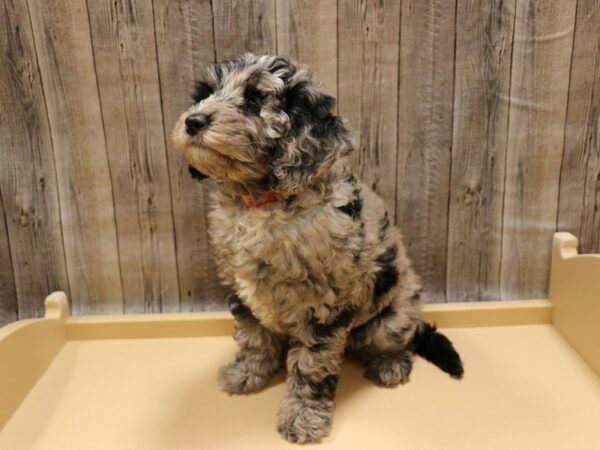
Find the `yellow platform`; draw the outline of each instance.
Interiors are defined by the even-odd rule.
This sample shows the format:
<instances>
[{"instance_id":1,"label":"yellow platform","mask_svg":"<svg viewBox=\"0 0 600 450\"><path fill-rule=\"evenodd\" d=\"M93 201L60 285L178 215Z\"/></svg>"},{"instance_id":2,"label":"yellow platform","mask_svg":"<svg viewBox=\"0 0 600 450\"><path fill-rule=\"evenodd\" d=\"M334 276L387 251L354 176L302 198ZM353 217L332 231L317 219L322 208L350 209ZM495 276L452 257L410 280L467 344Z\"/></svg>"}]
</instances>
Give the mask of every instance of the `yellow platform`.
<instances>
[{"instance_id":1,"label":"yellow platform","mask_svg":"<svg viewBox=\"0 0 600 450\"><path fill-rule=\"evenodd\" d=\"M0 330L0 449L112 450L265 449L298 448L285 442L276 432L276 415L285 387L282 377L261 393L231 397L218 389L215 371L234 356L237 347L230 336L233 325L227 313L89 317L69 317L65 294L54 293L46 301L46 318L17 322ZM465 378L458 382L422 359L417 359L409 384L392 389L379 388L363 378L360 366L348 361L343 367L332 434L314 449L600 449L600 255L577 255L573 236L558 233L555 237L550 300L500 302L427 306L426 319L436 321L459 350L465 363Z\"/></svg>"}]
</instances>

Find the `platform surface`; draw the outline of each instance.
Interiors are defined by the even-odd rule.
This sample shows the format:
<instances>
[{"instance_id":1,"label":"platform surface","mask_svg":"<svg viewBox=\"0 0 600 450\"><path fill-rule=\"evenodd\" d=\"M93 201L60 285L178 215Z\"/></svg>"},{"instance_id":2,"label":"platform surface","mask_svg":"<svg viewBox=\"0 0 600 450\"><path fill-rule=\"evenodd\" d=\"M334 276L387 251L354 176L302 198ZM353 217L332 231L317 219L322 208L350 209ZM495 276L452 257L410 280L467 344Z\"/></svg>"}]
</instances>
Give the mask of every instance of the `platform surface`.
<instances>
[{"instance_id":1,"label":"platform surface","mask_svg":"<svg viewBox=\"0 0 600 450\"><path fill-rule=\"evenodd\" d=\"M410 382L395 389L378 388L362 377L362 369L353 363L345 363L338 392L333 433L314 449L514 449L600 449L600 381L550 324L500 327L443 329L463 355L466 372L463 381L453 380L426 361L417 358ZM69 341L0 433L0 449L112 450L267 449L299 448L282 440L276 431L276 414L286 386L281 379L260 393L243 396L230 396L220 391L216 382L216 369L233 357L236 347L231 337L192 337L181 338Z\"/></svg>"}]
</instances>

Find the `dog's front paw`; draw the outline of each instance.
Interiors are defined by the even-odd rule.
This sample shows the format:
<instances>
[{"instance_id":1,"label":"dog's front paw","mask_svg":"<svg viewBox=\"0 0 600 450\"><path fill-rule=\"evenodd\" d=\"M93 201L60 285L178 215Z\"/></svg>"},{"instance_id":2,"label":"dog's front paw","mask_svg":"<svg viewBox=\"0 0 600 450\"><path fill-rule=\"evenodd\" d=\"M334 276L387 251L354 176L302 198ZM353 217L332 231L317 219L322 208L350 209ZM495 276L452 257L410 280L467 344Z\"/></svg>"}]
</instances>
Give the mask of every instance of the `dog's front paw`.
<instances>
[{"instance_id":1,"label":"dog's front paw","mask_svg":"<svg viewBox=\"0 0 600 450\"><path fill-rule=\"evenodd\" d=\"M274 358L267 355L258 354L254 353L240 352L233 361L219 370L218 379L219 384L224 391L234 394L240 394L254 392L263 389L271 380L278 371L280 367L279 362Z\"/></svg>"},{"instance_id":2,"label":"dog's front paw","mask_svg":"<svg viewBox=\"0 0 600 450\"><path fill-rule=\"evenodd\" d=\"M278 420L278 431L287 440L294 443L301 443L317 441L326 436L330 433L334 408L334 403L330 400L314 400L301 398L292 395L288 395L282 400Z\"/></svg>"}]
</instances>

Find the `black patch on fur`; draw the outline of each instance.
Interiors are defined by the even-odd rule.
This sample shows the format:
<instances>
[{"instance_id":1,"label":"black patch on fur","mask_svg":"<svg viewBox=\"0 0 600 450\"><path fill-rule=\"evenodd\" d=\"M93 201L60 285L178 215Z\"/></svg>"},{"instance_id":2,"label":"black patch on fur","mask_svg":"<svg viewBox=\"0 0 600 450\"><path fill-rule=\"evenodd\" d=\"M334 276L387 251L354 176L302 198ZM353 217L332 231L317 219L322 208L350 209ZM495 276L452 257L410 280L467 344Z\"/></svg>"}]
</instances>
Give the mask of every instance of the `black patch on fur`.
<instances>
[{"instance_id":1,"label":"black patch on fur","mask_svg":"<svg viewBox=\"0 0 600 450\"><path fill-rule=\"evenodd\" d=\"M397 246L394 245L386 249L384 253L377 257L375 261L380 267L380 271L377 272L373 291L373 300L376 306L378 305L382 298L386 294L398 283L399 274L395 262L397 255Z\"/></svg>"},{"instance_id":2,"label":"black patch on fur","mask_svg":"<svg viewBox=\"0 0 600 450\"><path fill-rule=\"evenodd\" d=\"M291 134L296 135L309 128L311 136L327 145L337 142L344 142L348 140L349 133L340 117L333 115L336 102L333 97L317 90L312 81L303 80L286 90L283 97L284 109L290 118Z\"/></svg>"},{"instance_id":3,"label":"black patch on fur","mask_svg":"<svg viewBox=\"0 0 600 450\"><path fill-rule=\"evenodd\" d=\"M308 380L306 376L301 372L298 366L297 362L293 364L291 371L294 377L296 382L299 384L307 384Z\"/></svg>"},{"instance_id":4,"label":"black patch on fur","mask_svg":"<svg viewBox=\"0 0 600 450\"><path fill-rule=\"evenodd\" d=\"M204 179L208 178L208 176L202 173L193 167L194 166L189 165L188 168L189 173L191 174L192 178L198 181L202 181Z\"/></svg>"},{"instance_id":5,"label":"black patch on fur","mask_svg":"<svg viewBox=\"0 0 600 450\"><path fill-rule=\"evenodd\" d=\"M250 308L243 304L241 300L235 295L231 295L228 300L230 310L232 314L236 319L241 320L256 320L251 311Z\"/></svg>"},{"instance_id":6,"label":"black patch on fur","mask_svg":"<svg viewBox=\"0 0 600 450\"><path fill-rule=\"evenodd\" d=\"M409 300L412 305L416 304L421 298L422 289L420 288L416 290L410 298Z\"/></svg>"},{"instance_id":7,"label":"black patch on fur","mask_svg":"<svg viewBox=\"0 0 600 450\"><path fill-rule=\"evenodd\" d=\"M437 331L435 326L423 322L423 326L418 329L414 336L412 343L415 352L419 355L435 365L445 372L456 378L461 378L464 373L462 362L459 355L454 348L450 340L445 336Z\"/></svg>"},{"instance_id":8,"label":"black patch on fur","mask_svg":"<svg viewBox=\"0 0 600 450\"><path fill-rule=\"evenodd\" d=\"M331 162L337 157L345 155L351 151L352 140L350 131L346 127L343 120L334 113L335 99L319 90L319 87L309 78L287 85L280 98L283 109L289 117L289 123L290 127L285 140L280 140L276 151L273 155L271 162L272 167L277 174L278 186L281 190L295 191L298 187L308 185L313 177L326 163ZM295 137L301 141L300 151L296 152L289 144Z\"/></svg>"},{"instance_id":9,"label":"black patch on fur","mask_svg":"<svg viewBox=\"0 0 600 450\"><path fill-rule=\"evenodd\" d=\"M214 91L213 87L208 83L201 80L196 82L193 94L192 93L192 98L195 103L198 103L203 100L209 97Z\"/></svg>"},{"instance_id":10,"label":"black patch on fur","mask_svg":"<svg viewBox=\"0 0 600 450\"><path fill-rule=\"evenodd\" d=\"M374 325L377 324L381 321L394 316L396 312L392 305L388 305L373 317L366 322L352 330L352 333L357 340L363 340L369 328Z\"/></svg>"},{"instance_id":11,"label":"black patch on fur","mask_svg":"<svg viewBox=\"0 0 600 450\"><path fill-rule=\"evenodd\" d=\"M329 343L321 342L308 347L308 349L312 352L318 353L319 352L327 348Z\"/></svg>"},{"instance_id":12,"label":"black patch on fur","mask_svg":"<svg viewBox=\"0 0 600 450\"><path fill-rule=\"evenodd\" d=\"M313 335L318 338L322 339L332 337L338 329L347 327L351 322L355 313L355 307L346 307L336 316L332 322L328 323L320 323L313 316L309 320L309 325L311 326Z\"/></svg>"},{"instance_id":13,"label":"black patch on fur","mask_svg":"<svg viewBox=\"0 0 600 450\"><path fill-rule=\"evenodd\" d=\"M267 271L271 266L272 265L262 260L258 262L257 267L257 277L259 277L264 276Z\"/></svg>"},{"instance_id":14,"label":"black patch on fur","mask_svg":"<svg viewBox=\"0 0 600 450\"><path fill-rule=\"evenodd\" d=\"M311 397L316 400L320 399L324 399L331 400L334 398L339 378L337 375L330 374L320 381L317 382L311 381L308 383L311 390Z\"/></svg>"},{"instance_id":15,"label":"black patch on fur","mask_svg":"<svg viewBox=\"0 0 600 450\"><path fill-rule=\"evenodd\" d=\"M297 68L286 59L282 57L276 57L269 66L267 70L271 73L279 72L279 75L283 82L287 84L291 76L297 72Z\"/></svg>"},{"instance_id":16,"label":"black patch on fur","mask_svg":"<svg viewBox=\"0 0 600 450\"><path fill-rule=\"evenodd\" d=\"M319 140L324 140L328 139L335 140L342 140L343 135L347 133L347 131L339 117L335 116L328 116L323 119L316 121L311 128L312 135Z\"/></svg>"},{"instance_id":17,"label":"black patch on fur","mask_svg":"<svg viewBox=\"0 0 600 450\"><path fill-rule=\"evenodd\" d=\"M354 192L355 198L350 202L345 205L338 207L339 210L348 215L354 220L356 220L360 218L362 207L362 200L360 197L360 190L356 189Z\"/></svg>"},{"instance_id":18,"label":"black patch on fur","mask_svg":"<svg viewBox=\"0 0 600 450\"><path fill-rule=\"evenodd\" d=\"M359 197L351 202L345 205L338 207L339 210L348 215L354 220L358 219L360 217L360 213L362 208L362 201Z\"/></svg>"},{"instance_id":19,"label":"black patch on fur","mask_svg":"<svg viewBox=\"0 0 600 450\"><path fill-rule=\"evenodd\" d=\"M283 99L286 111L291 120L291 129L296 132L306 126L310 125L314 126L316 138L320 138L317 134L322 134L327 127L331 124L331 120L336 118L333 115L333 110L335 106L335 99L327 94L316 92L312 86L312 82L304 79L286 90ZM316 130L318 125L320 132Z\"/></svg>"},{"instance_id":20,"label":"black patch on fur","mask_svg":"<svg viewBox=\"0 0 600 450\"><path fill-rule=\"evenodd\" d=\"M387 211L386 210L384 216L382 219L380 224L379 235L379 240L382 241L385 239L388 230L390 225L390 221L389 216Z\"/></svg>"},{"instance_id":21,"label":"black patch on fur","mask_svg":"<svg viewBox=\"0 0 600 450\"><path fill-rule=\"evenodd\" d=\"M386 265L394 263L396 259L397 255L397 250L398 250L396 245L395 245L388 247L385 251L385 252L378 256L375 261L382 267Z\"/></svg>"},{"instance_id":22,"label":"black patch on fur","mask_svg":"<svg viewBox=\"0 0 600 450\"><path fill-rule=\"evenodd\" d=\"M249 84L246 88L244 92L244 98L245 102L244 107L244 112L247 114L253 114L257 115L260 113L264 99L265 99L266 95L253 86Z\"/></svg>"},{"instance_id":23,"label":"black patch on fur","mask_svg":"<svg viewBox=\"0 0 600 450\"><path fill-rule=\"evenodd\" d=\"M242 352L240 352L236 354L234 361L234 363L240 363L245 361L246 359L246 353Z\"/></svg>"},{"instance_id":24,"label":"black patch on fur","mask_svg":"<svg viewBox=\"0 0 600 450\"><path fill-rule=\"evenodd\" d=\"M357 264L360 259L360 257L363 251L364 244L365 234L364 228L365 226L364 222L361 222L359 229L359 233L360 243L359 248L353 250L353 262Z\"/></svg>"},{"instance_id":25,"label":"black patch on fur","mask_svg":"<svg viewBox=\"0 0 600 450\"><path fill-rule=\"evenodd\" d=\"M291 207L297 198L297 195L295 194L291 195L286 199L286 208L287 208Z\"/></svg>"},{"instance_id":26,"label":"black patch on fur","mask_svg":"<svg viewBox=\"0 0 600 450\"><path fill-rule=\"evenodd\" d=\"M382 309L376 317L380 319L384 319L392 317L396 314L396 310L394 309L392 305L388 305Z\"/></svg>"},{"instance_id":27,"label":"black patch on fur","mask_svg":"<svg viewBox=\"0 0 600 450\"><path fill-rule=\"evenodd\" d=\"M320 381L316 381L311 379L299 370L298 363L294 363L291 370L295 380L298 385L308 386L310 391L309 398L317 400L320 399L326 399L330 400L334 398L339 378L337 375L330 374L326 376Z\"/></svg>"}]
</instances>

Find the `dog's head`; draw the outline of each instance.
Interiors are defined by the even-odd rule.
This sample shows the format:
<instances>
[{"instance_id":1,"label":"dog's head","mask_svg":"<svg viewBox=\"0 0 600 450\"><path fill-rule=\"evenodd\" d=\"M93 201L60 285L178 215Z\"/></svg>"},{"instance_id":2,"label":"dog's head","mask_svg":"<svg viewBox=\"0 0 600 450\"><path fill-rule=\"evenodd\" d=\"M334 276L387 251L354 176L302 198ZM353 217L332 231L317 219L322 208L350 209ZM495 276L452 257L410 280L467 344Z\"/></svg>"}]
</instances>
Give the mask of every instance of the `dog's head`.
<instances>
[{"instance_id":1,"label":"dog's head","mask_svg":"<svg viewBox=\"0 0 600 450\"><path fill-rule=\"evenodd\" d=\"M321 90L311 73L284 57L248 55L210 67L204 79L197 82L193 98L194 104L180 117L173 132L173 143L195 169L221 183L239 195L254 194L272 190L285 194L297 193L305 189L317 178L325 174L337 158L349 154L353 147L353 137L344 121L334 113L335 100Z\"/></svg>"}]
</instances>

